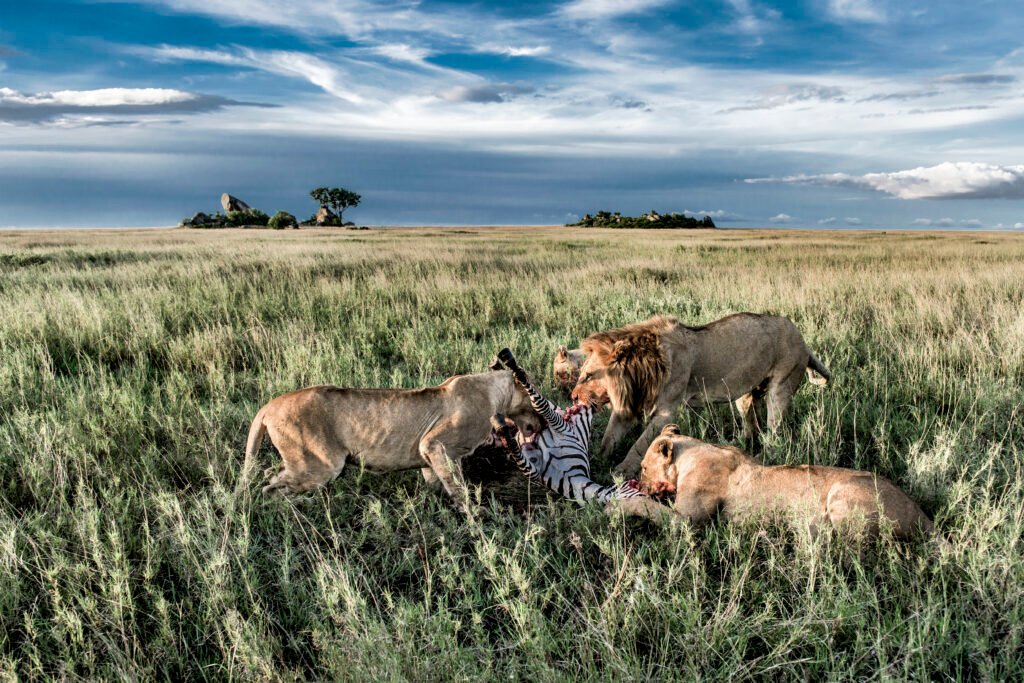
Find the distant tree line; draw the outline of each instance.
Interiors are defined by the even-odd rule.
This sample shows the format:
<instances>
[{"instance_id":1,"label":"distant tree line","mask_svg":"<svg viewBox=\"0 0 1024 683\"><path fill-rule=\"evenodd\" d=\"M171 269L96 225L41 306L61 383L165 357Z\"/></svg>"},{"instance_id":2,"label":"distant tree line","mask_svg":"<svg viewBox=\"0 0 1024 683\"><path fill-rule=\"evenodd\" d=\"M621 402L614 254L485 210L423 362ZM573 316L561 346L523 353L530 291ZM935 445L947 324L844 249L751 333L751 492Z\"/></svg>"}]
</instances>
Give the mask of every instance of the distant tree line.
<instances>
[{"instance_id":1,"label":"distant tree line","mask_svg":"<svg viewBox=\"0 0 1024 683\"><path fill-rule=\"evenodd\" d=\"M700 219L680 213L661 214L654 210L636 217L622 216L620 212L610 212L601 210L592 215L587 213L579 222L566 225L573 227L633 228L652 229L687 229L712 228L716 227L710 215Z\"/></svg>"}]
</instances>

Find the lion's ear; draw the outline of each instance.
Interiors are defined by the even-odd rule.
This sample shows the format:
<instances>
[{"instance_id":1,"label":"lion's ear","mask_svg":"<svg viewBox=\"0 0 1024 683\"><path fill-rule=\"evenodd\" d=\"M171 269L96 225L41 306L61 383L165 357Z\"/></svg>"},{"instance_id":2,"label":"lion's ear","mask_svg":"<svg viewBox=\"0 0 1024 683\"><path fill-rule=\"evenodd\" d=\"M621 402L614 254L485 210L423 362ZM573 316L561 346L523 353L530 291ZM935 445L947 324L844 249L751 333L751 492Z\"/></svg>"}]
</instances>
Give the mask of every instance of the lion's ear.
<instances>
[{"instance_id":1,"label":"lion's ear","mask_svg":"<svg viewBox=\"0 0 1024 683\"><path fill-rule=\"evenodd\" d=\"M501 370L505 368L496 355L495 355L491 360L489 367L492 370Z\"/></svg>"},{"instance_id":2,"label":"lion's ear","mask_svg":"<svg viewBox=\"0 0 1024 683\"><path fill-rule=\"evenodd\" d=\"M658 448L659 453L664 460L669 461L672 459L674 452L674 444L670 440L666 439L667 440L662 440Z\"/></svg>"},{"instance_id":3,"label":"lion's ear","mask_svg":"<svg viewBox=\"0 0 1024 683\"><path fill-rule=\"evenodd\" d=\"M676 436L681 435L681 431L678 425L673 423L665 425L661 431L661 436Z\"/></svg>"},{"instance_id":4,"label":"lion's ear","mask_svg":"<svg viewBox=\"0 0 1024 683\"><path fill-rule=\"evenodd\" d=\"M632 340L624 339L614 343L610 356L612 363L621 365L625 363L629 358L633 349Z\"/></svg>"},{"instance_id":5,"label":"lion's ear","mask_svg":"<svg viewBox=\"0 0 1024 683\"><path fill-rule=\"evenodd\" d=\"M559 345L556 356L558 359L565 360L568 356L568 348L564 345Z\"/></svg>"}]
</instances>

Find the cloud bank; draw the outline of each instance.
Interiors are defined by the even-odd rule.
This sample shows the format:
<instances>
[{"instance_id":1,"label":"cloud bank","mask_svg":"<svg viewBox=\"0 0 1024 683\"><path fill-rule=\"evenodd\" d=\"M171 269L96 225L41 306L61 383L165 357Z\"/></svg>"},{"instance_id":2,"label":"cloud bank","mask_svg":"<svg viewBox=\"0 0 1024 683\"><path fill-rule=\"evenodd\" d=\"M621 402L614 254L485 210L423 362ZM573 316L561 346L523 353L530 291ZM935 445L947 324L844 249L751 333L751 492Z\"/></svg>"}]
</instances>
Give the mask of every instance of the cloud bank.
<instances>
[{"instance_id":1,"label":"cloud bank","mask_svg":"<svg viewBox=\"0 0 1024 683\"><path fill-rule=\"evenodd\" d=\"M110 88L90 90L70 90L25 94L9 88L0 88L0 122L40 124L76 124L94 125L113 122L108 116L152 116L164 114L191 114L214 111L229 106L267 106L235 101L223 97L162 88ZM122 120L116 123L131 123Z\"/></svg>"},{"instance_id":2,"label":"cloud bank","mask_svg":"<svg viewBox=\"0 0 1024 683\"><path fill-rule=\"evenodd\" d=\"M804 174L781 177L754 178L744 179L747 184L774 183L797 184L809 184L871 190L887 194L902 199L1024 199L1024 165L1004 166L972 162L947 162L935 166L885 173L871 173L858 176L842 173L808 175Z\"/></svg>"}]
</instances>

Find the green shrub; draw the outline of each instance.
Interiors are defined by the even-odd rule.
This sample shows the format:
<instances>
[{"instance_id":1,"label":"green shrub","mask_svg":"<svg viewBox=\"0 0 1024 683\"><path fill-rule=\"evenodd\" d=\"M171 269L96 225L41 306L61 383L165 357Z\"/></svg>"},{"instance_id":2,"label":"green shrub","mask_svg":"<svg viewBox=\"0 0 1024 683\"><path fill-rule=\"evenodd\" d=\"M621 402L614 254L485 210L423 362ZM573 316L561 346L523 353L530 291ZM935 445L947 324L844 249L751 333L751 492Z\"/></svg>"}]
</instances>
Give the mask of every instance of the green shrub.
<instances>
[{"instance_id":1,"label":"green shrub","mask_svg":"<svg viewBox=\"0 0 1024 683\"><path fill-rule=\"evenodd\" d=\"M257 209L250 209L246 211L231 211L226 213L225 220L225 225L229 227L258 226L267 226L269 221L269 216L265 213Z\"/></svg>"},{"instance_id":2,"label":"green shrub","mask_svg":"<svg viewBox=\"0 0 1024 683\"><path fill-rule=\"evenodd\" d=\"M273 229L298 228L298 223L295 216L285 211L278 211L268 220L267 226Z\"/></svg>"}]
</instances>

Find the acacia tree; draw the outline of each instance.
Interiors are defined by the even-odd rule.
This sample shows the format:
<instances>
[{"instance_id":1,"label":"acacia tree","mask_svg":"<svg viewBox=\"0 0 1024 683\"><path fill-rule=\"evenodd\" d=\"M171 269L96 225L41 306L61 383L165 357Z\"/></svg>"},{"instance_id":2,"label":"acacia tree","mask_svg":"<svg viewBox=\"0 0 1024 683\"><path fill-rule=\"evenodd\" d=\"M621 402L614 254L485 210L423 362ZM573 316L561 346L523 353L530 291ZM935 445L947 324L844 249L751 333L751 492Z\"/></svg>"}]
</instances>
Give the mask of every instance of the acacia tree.
<instances>
[{"instance_id":1,"label":"acacia tree","mask_svg":"<svg viewBox=\"0 0 1024 683\"><path fill-rule=\"evenodd\" d=\"M361 202L361 197L358 193L339 187L334 188L318 187L310 192L310 196L319 203L321 207L330 207L337 215L340 223L343 223L343 213L345 209L356 206Z\"/></svg>"}]
</instances>

